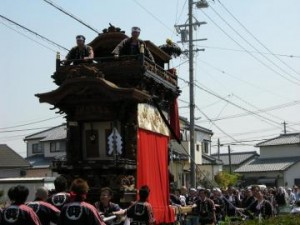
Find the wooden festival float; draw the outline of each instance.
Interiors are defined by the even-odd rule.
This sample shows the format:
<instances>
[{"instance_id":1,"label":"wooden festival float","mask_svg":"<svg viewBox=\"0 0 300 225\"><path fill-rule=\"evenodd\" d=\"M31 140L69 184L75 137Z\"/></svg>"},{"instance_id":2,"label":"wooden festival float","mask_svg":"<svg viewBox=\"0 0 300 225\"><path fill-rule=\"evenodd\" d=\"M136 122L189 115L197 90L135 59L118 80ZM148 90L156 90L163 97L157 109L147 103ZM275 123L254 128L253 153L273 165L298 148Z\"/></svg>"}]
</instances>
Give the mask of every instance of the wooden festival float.
<instances>
[{"instance_id":1,"label":"wooden festival float","mask_svg":"<svg viewBox=\"0 0 300 225\"><path fill-rule=\"evenodd\" d=\"M56 70L52 77L58 88L52 91L36 95L41 103L50 103L57 112L65 115L67 127L67 142L66 157L53 161L53 170L69 178L80 177L87 179L91 188L90 200L94 201L100 187L109 186L116 192L114 200L125 205L136 199L136 190L142 185L148 185L151 191L149 200L153 207L155 216L158 223L169 223L174 222L174 212L169 206L168 143L172 132L175 136L174 129L178 128L178 112L176 100L180 93L177 83L177 77L174 69L168 68L171 57L168 53L168 44L159 48L150 41L144 41L154 57L155 63L151 62L143 53L143 49L139 55L121 56L116 59L111 53L118 43L127 37L121 29L111 26L106 29L89 44L94 50L95 58L89 62L78 62L72 65L68 65L58 55L56 61Z\"/></svg>"}]
</instances>

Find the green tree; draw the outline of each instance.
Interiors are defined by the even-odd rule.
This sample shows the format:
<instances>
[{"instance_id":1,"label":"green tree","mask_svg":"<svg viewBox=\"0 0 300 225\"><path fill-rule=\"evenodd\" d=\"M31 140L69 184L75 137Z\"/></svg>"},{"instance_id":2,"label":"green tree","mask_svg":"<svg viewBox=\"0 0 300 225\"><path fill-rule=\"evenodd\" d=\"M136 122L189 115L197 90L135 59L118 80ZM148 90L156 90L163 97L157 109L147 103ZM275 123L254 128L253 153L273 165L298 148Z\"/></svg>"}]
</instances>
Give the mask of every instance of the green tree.
<instances>
[{"instance_id":1,"label":"green tree","mask_svg":"<svg viewBox=\"0 0 300 225\"><path fill-rule=\"evenodd\" d=\"M237 182L240 176L239 174L234 173L230 173L226 171L222 171L215 175L215 180L218 185L222 188L227 188L229 186L234 186Z\"/></svg>"}]
</instances>

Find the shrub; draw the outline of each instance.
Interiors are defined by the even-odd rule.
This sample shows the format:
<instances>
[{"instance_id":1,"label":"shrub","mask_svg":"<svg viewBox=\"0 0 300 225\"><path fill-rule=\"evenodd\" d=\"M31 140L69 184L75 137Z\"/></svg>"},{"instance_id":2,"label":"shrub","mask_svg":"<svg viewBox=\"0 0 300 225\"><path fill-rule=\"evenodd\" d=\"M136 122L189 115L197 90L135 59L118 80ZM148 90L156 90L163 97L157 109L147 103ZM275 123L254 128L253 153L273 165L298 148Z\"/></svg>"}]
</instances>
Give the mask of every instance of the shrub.
<instances>
[{"instance_id":1,"label":"shrub","mask_svg":"<svg viewBox=\"0 0 300 225\"><path fill-rule=\"evenodd\" d=\"M263 219L260 223L258 220L242 221L238 221L232 222L229 220L225 221L220 223L220 225L260 225L258 224L265 225L300 225L300 215L282 215L268 219L264 220Z\"/></svg>"}]
</instances>

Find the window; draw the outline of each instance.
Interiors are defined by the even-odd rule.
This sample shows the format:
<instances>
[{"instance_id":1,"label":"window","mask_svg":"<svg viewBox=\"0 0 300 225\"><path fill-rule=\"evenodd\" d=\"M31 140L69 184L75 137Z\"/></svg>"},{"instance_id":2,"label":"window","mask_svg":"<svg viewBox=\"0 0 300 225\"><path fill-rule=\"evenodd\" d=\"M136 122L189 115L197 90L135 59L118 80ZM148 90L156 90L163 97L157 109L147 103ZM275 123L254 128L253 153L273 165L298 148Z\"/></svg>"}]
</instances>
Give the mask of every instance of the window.
<instances>
[{"instance_id":1,"label":"window","mask_svg":"<svg viewBox=\"0 0 300 225\"><path fill-rule=\"evenodd\" d=\"M202 145L202 153L209 154L209 141L205 140L203 140Z\"/></svg>"},{"instance_id":2,"label":"window","mask_svg":"<svg viewBox=\"0 0 300 225\"><path fill-rule=\"evenodd\" d=\"M34 154L43 153L43 144L41 143L34 143L36 144L32 144L32 153Z\"/></svg>"},{"instance_id":3,"label":"window","mask_svg":"<svg viewBox=\"0 0 300 225\"><path fill-rule=\"evenodd\" d=\"M196 144L196 150L199 151L200 151L200 145L198 144Z\"/></svg>"},{"instance_id":4,"label":"window","mask_svg":"<svg viewBox=\"0 0 300 225\"><path fill-rule=\"evenodd\" d=\"M50 152L62 152L66 151L66 142L64 141L58 141L56 142L50 142Z\"/></svg>"}]
</instances>

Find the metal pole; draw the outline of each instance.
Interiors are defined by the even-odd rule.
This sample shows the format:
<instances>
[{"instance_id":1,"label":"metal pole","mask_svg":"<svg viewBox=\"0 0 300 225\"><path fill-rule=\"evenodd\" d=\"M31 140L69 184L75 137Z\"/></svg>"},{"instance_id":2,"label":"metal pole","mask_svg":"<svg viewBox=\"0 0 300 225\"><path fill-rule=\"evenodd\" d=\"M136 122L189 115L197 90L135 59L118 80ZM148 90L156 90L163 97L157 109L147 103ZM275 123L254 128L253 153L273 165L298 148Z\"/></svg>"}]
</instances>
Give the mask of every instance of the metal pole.
<instances>
[{"instance_id":1,"label":"metal pole","mask_svg":"<svg viewBox=\"0 0 300 225\"><path fill-rule=\"evenodd\" d=\"M285 135L287 131L286 130L286 124L285 120L283 124L284 126L284 133Z\"/></svg>"},{"instance_id":2,"label":"metal pole","mask_svg":"<svg viewBox=\"0 0 300 225\"><path fill-rule=\"evenodd\" d=\"M218 137L218 159L220 159L220 139Z\"/></svg>"},{"instance_id":3,"label":"metal pole","mask_svg":"<svg viewBox=\"0 0 300 225\"><path fill-rule=\"evenodd\" d=\"M189 0L188 9L188 13L189 41L189 74L190 104L190 153L191 157L190 178L190 183L191 187L196 187L196 176L195 155L195 129L194 112L195 108L194 93L194 77L193 58L194 58L193 47L193 1Z\"/></svg>"},{"instance_id":4,"label":"metal pole","mask_svg":"<svg viewBox=\"0 0 300 225\"><path fill-rule=\"evenodd\" d=\"M231 156L231 150L230 145L228 145L228 149L229 163L229 169L230 175L232 173L232 169Z\"/></svg>"}]
</instances>

